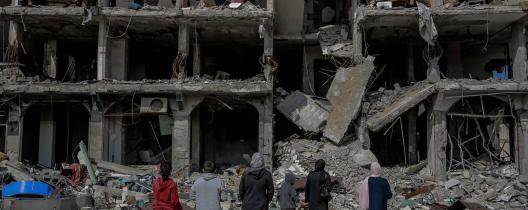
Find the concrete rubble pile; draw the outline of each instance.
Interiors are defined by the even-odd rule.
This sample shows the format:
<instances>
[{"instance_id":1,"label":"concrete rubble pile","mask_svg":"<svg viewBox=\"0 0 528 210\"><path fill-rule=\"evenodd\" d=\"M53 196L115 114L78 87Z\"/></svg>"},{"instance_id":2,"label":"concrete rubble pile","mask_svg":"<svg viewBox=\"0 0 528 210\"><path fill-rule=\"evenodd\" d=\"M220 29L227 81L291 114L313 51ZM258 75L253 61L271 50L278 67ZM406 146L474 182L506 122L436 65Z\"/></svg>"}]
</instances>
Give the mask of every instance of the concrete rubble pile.
<instances>
[{"instance_id":1,"label":"concrete rubble pile","mask_svg":"<svg viewBox=\"0 0 528 210\"><path fill-rule=\"evenodd\" d=\"M465 171L461 170L449 172L450 179L444 182L440 181L434 182L426 173L426 162L422 162L416 165L405 167L383 167L383 176L387 178L391 186L393 194L393 199L389 200L389 209L446 209L450 207L454 208L459 203L470 205L478 205L482 209L526 209L528 205L527 199L528 193L527 189L528 185L523 184L516 180L517 175L513 165L505 165L492 167L483 162L476 163L482 170ZM274 175L276 186L280 186L287 171L293 172L297 177L299 182L303 182L317 159L324 159L327 163L327 171L338 180L333 189L333 199L330 203L332 209L358 209L358 192L361 181L368 175L369 171L366 166L372 161L376 161L373 155L365 161L358 161L358 154L371 154L370 151L361 149L360 141L355 141L343 146L336 146L331 143L305 139L292 139L287 141L280 141L275 144L276 151L275 158L276 169ZM299 197L304 198L302 192Z\"/></svg>"},{"instance_id":2,"label":"concrete rubble pile","mask_svg":"<svg viewBox=\"0 0 528 210\"><path fill-rule=\"evenodd\" d=\"M85 151L81 149L78 155L79 163L62 163L59 169L51 169L38 165L25 164L18 161L6 159L0 163L0 169L2 188L4 191L2 195L3 204L2 208L16 209L23 208L30 208L34 205L44 205L48 208L53 209L110 209L119 208L123 209L148 208L151 204L152 183L155 177L154 167L150 166L135 168L98 160L85 162L87 160ZM21 192L16 191L13 195L6 196L7 186L11 184L20 185L28 184L32 186L39 184L47 185L50 190L48 196L37 196L31 192L23 192L23 188L16 188ZM29 203L28 198L33 200Z\"/></svg>"}]
</instances>

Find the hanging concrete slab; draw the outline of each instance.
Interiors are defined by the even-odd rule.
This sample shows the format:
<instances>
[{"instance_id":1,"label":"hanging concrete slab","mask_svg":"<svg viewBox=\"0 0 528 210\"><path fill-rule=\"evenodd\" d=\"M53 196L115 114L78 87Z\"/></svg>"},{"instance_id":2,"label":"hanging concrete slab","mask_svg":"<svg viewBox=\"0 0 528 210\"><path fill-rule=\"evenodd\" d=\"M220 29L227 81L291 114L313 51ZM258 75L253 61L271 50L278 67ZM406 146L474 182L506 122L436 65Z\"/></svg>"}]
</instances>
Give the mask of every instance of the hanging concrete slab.
<instances>
[{"instance_id":1,"label":"hanging concrete slab","mask_svg":"<svg viewBox=\"0 0 528 210\"><path fill-rule=\"evenodd\" d=\"M424 86L415 86L418 88L411 88L405 93L399 96L393 103L388 106L382 111L375 114L368 118L367 123L368 128L373 131L377 131L379 130L389 123L390 123L399 116L425 99L436 92L434 84L428 84Z\"/></svg>"},{"instance_id":2,"label":"hanging concrete slab","mask_svg":"<svg viewBox=\"0 0 528 210\"><path fill-rule=\"evenodd\" d=\"M274 6L275 8L275 22L274 20L275 31L277 35L300 35L303 31L304 8L305 4L304 0L289 0L287 1L276 1Z\"/></svg>"},{"instance_id":3,"label":"hanging concrete slab","mask_svg":"<svg viewBox=\"0 0 528 210\"><path fill-rule=\"evenodd\" d=\"M329 115L324 131L323 136L337 144L341 142L347 131L352 120L357 117L369 78L374 68L373 58L369 57L361 64L354 67L338 69L333 81L327 94L327 98L330 102L332 106L332 110Z\"/></svg>"},{"instance_id":4,"label":"hanging concrete slab","mask_svg":"<svg viewBox=\"0 0 528 210\"><path fill-rule=\"evenodd\" d=\"M285 100L278 105L276 107L280 113L281 113L285 116L291 121L302 129L308 131L319 132L325 124L329 114L328 102L322 100L318 100L315 98L298 91L295 91L287 97L286 96Z\"/></svg>"}]
</instances>

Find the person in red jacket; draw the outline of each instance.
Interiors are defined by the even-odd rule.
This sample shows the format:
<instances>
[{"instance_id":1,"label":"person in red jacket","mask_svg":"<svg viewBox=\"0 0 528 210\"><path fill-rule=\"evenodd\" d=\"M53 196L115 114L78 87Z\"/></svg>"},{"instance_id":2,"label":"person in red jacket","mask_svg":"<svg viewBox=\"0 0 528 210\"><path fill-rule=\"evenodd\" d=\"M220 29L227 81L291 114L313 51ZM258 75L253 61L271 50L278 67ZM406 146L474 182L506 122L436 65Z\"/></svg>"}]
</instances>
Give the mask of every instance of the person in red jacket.
<instances>
[{"instance_id":1,"label":"person in red jacket","mask_svg":"<svg viewBox=\"0 0 528 210\"><path fill-rule=\"evenodd\" d=\"M154 199L153 204L153 210L183 210L179 200L178 192L178 188L176 182L174 182L172 178L169 177L172 169L170 164L166 161L160 161L159 168L161 176L155 179L153 186Z\"/></svg>"}]
</instances>

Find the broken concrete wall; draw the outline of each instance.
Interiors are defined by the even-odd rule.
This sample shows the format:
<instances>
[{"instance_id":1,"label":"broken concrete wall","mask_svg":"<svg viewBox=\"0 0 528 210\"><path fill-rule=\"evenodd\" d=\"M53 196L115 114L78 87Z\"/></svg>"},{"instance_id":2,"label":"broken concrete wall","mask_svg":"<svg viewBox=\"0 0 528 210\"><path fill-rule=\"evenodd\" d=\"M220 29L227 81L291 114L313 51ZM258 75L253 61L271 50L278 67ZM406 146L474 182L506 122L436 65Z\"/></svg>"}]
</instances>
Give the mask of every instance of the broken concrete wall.
<instances>
[{"instance_id":1,"label":"broken concrete wall","mask_svg":"<svg viewBox=\"0 0 528 210\"><path fill-rule=\"evenodd\" d=\"M316 132L320 131L325 124L329 114L329 108L327 102L321 100L317 100L309 95L306 95L298 91L292 92L292 94L285 98L285 100L276 107L281 113L298 126L304 130Z\"/></svg>"},{"instance_id":2,"label":"broken concrete wall","mask_svg":"<svg viewBox=\"0 0 528 210\"><path fill-rule=\"evenodd\" d=\"M323 136L335 143L340 143L348 129L350 124L358 115L367 84L371 74L374 69L373 58L369 57L364 62L364 63L351 68L344 69L340 68L335 76L327 95L327 97L332 105L332 109L328 118L326 126L324 130Z\"/></svg>"}]
</instances>

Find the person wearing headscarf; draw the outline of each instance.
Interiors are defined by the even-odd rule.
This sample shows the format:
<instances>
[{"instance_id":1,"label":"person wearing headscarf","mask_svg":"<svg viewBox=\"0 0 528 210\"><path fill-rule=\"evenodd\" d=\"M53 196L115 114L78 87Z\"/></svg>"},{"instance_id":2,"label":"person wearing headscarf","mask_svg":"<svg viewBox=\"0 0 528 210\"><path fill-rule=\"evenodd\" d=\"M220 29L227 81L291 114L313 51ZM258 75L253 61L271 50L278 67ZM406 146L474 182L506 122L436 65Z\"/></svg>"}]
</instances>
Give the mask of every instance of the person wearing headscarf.
<instances>
[{"instance_id":1,"label":"person wearing headscarf","mask_svg":"<svg viewBox=\"0 0 528 210\"><path fill-rule=\"evenodd\" d=\"M330 189L331 183L330 175L325 171L325 160L320 159L315 162L315 170L310 172L307 179L305 190L305 202L307 202L310 210L328 210L328 205L329 199L321 197L321 189L323 185L327 185L328 193L330 193Z\"/></svg>"},{"instance_id":2,"label":"person wearing headscarf","mask_svg":"<svg viewBox=\"0 0 528 210\"><path fill-rule=\"evenodd\" d=\"M372 162L370 168L370 174L363 181L360 188L359 194L359 198L360 210L387 210L387 201L392 198L392 194L389 183L385 178L381 177L381 165L377 162Z\"/></svg>"},{"instance_id":3,"label":"person wearing headscarf","mask_svg":"<svg viewBox=\"0 0 528 210\"><path fill-rule=\"evenodd\" d=\"M289 172L285 174L285 179L280 189L280 191L278 195L279 201L279 203L281 210L295 210L299 201L299 197L297 192L294 187L295 182L296 178L294 174L290 172Z\"/></svg>"},{"instance_id":4,"label":"person wearing headscarf","mask_svg":"<svg viewBox=\"0 0 528 210\"><path fill-rule=\"evenodd\" d=\"M272 175L269 171L265 169L264 157L259 153L253 154L250 166L245 172L241 178L239 188L239 196L242 203L242 210L267 210L269 204L272 200L274 193L274 185Z\"/></svg>"}]
</instances>

